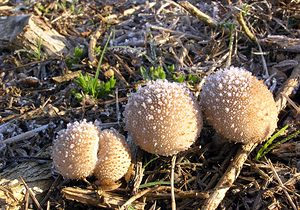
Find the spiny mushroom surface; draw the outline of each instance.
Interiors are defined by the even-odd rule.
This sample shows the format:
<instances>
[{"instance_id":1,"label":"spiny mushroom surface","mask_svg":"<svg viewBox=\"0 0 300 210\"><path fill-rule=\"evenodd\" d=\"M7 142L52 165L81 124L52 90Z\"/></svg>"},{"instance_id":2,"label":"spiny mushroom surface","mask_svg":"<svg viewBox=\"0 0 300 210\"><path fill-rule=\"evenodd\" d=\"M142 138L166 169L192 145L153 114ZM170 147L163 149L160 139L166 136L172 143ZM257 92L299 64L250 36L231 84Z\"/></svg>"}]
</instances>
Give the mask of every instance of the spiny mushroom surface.
<instances>
[{"instance_id":1,"label":"spiny mushroom surface","mask_svg":"<svg viewBox=\"0 0 300 210\"><path fill-rule=\"evenodd\" d=\"M188 89L184 85L164 80L149 81L144 87L140 87L137 92L132 94L129 98L124 113L126 128L136 144L146 151L150 153L166 156L173 155L181 151L187 150L195 141L200 134L202 127L202 117L199 105Z\"/></svg>"},{"instance_id":2,"label":"spiny mushroom surface","mask_svg":"<svg viewBox=\"0 0 300 210\"><path fill-rule=\"evenodd\" d=\"M116 130L112 129L106 129L101 132L99 136L99 141L98 160L97 164L95 168L94 173L100 183L100 184L109 185L123 177L126 173L131 163L131 154L129 148L123 135L119 134Z\"/></svg>"},{"instance_id":3,"label":"spiny mushroom surface","mask_svg":"<svg viewBox=\"0 0 300 210\"><path fill-rule=\"evenodd\" d=\"M229 68L220 70L212 75L208 76L201 93L201 104L204 114L208 121L216 130L220 134L224 137L232 141L246 143L253 142L253 143L262 141L269 137L273 133L277 126L277 115L278 115L275 102L271 93L263 83L255 77L248 71L241 68L231 67Z\"/></svg>"},{"instance_id":4,"label":"spiny mushroom surface","mask_svg":"<svg viewBox=\"0 0 300 210\"><path fill-rule=\"evenodd\" d=\"M58 133L57 137L54 141L52 156L54 166L58 171L64 178L75 179L81 179L91 175L94 169L97 162L97 156L99 137L99 132L97 127L93 123L83 120L79 122L69 123L66 129L62 130Z\"/></svg>"}]
</instances>

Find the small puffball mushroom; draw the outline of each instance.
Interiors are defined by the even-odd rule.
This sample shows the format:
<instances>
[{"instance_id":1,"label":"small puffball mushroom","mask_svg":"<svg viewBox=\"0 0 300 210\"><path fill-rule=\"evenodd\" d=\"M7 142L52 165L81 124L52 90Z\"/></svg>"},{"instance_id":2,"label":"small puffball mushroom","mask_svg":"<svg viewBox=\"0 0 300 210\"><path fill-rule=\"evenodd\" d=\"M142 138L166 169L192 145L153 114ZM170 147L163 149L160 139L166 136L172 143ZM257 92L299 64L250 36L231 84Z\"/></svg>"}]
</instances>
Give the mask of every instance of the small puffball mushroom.
<instances>
[{"instance_id":1,"label":"small puffball mushroom","mask_svg":"<svg viewBox=\"0 0 300 210\"><path fill-rule=\"evenodd\" d=\"M124 136L120 134L114 129L105 129L100 133L99 138L98 161L94 171L94 174L102 186L103 185L109 185L113 183L121 178L125 175L129 168L131 163L131 154L129 148L127 144Z\"/></svg>"},{"instance_id":2,"label":"small puffball mushroom","mask_svg":"<svg viewBox=\"0 0 300 210\"><path fill-rule=\"evenodd\" d=\"M200 134L202 127L202 117L199 105L188 89L183 85L178 83L170 82L166 80L149 81L144 87L140 87L137 92L132 94L129 98L124 113L126 130L127 130L136 144L146 151L150 153L166 156L169 156L188 149L195 141Z\"/></svg>"},{"instance_id":3,"label":"small puffball mushroom","mask_svg":"<svg viewBox=\"0 0 300 210\"><path fill-rule=\"evenodd\" d=\"M54 166L58 171L64 178L75 179L82 179L92 174L93 171L97 162L97 156L99 137L99 132L97 127L93 123L83 120L79 122L69 123L66 129L59 131L57 137L54 141L52 156Z\"/></svg>"},{"instance_id":4,"label":"small puffball mushroom","mask_svg":"<svg viewBox=\"0 0 300 210\"><path fill-rule=\"evenodd\" d=\"M204 115L209 123L216 129L216 131L224 137L232 141L244 143L254 143L263 141L273 133L277 126L277 112L276 105L271 92L267 88L266 86L249 72L242 68L231 67L219 71L212 75L208 76L201 92L201 106L203 107Z\"/></svg>"}]
</instances>

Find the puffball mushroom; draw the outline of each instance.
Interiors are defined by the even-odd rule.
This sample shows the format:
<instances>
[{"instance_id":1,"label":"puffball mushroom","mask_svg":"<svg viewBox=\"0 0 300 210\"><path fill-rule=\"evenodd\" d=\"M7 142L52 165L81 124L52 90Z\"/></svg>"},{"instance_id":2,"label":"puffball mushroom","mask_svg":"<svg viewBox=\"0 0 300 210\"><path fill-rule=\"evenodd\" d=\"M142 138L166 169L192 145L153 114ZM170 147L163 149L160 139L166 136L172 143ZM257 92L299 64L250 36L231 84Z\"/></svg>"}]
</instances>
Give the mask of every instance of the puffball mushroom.
<instances>
[{"instance_id":1,"label":"puffball mushroom","mask_svg":"<svg viewBox=\"0 0 300 210\"><path fill-rule=\"evenodd\" d=\"M166 80L149 81L144 87L140 87L137 91L130 96L124 112L125 122L125 127L136 144L146 151L150 153L166 156L170 156L187 149L192 145L200 134L202 127L202 117L199 105L188 89L183 85L178 83L170 82Z\"/></svg>"},{"instance_id":2,"label":"puffball mushroom","mask_svg":"<svg viewBox=\"0 0 300 210\"><path fill-rule=\"evenodd\" d=\"M64 178L75 179L82 179L92 174L97 162L97 156L99 137L99 132L97 127L93 123L83 120L79 122L69 123L66 129L59 131L57 137L54 141L52 156L54 166L58 171Z\"/></svg>"},{"instance_id":3,"label":"puffball mushroom","mask_svg":"<svg viewBox=\"0 0 300 210\"><path fill-rule=\"evenodd\" d=\"M254 143L263 141L273 133L277 126L277 115L278 115L275 102L271 93L265 85L248 71L242 68L230 67L219 71L212 75L208 76L201 92L201 106L203 107L204 115L209 123L216 129L216 131L224 137L232 141L244 143Z\"/></svg>"},{"instance_id":4,"label":"puffball mushroom","mask_svg":"<svg viewBox=\"0 0 300 210\"><path fill-rule=\"evenodd\" d=\"M120 134L114 129L107 129L100 132L99 139L98 161L94 171L94 174L100 183L100 184L109 185L113 183L123 177L126 173L131 163L131 154L129 148L127 144L124 136Z\"/></svg>"}]
</instances>

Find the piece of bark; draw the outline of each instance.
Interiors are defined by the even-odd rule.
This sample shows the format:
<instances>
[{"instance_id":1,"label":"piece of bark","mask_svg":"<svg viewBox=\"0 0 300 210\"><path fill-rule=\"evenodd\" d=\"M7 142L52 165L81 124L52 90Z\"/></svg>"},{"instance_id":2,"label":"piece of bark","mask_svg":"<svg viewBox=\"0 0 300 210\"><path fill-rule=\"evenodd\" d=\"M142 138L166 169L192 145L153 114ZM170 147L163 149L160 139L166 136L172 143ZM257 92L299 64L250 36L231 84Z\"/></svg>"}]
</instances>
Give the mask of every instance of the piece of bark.
<instances>
[{"instance_id":1,"label":"piece of bark","mask_svg":"<svg viewBox=\"0 0 300 210\"><path fill-rule=\"evenodd\" d=\"M65 37L60 34L46 22L37 16L31 15L19 15L17 16L9 16L1 17L0 22L0 49L5 49L14 50L23 48L37 52L38 48L38 43L40 42L42 46L42 53L48 57L55 56L67 55L72 48L73 48L71 42Z\"/></svg>"}]
</instances>

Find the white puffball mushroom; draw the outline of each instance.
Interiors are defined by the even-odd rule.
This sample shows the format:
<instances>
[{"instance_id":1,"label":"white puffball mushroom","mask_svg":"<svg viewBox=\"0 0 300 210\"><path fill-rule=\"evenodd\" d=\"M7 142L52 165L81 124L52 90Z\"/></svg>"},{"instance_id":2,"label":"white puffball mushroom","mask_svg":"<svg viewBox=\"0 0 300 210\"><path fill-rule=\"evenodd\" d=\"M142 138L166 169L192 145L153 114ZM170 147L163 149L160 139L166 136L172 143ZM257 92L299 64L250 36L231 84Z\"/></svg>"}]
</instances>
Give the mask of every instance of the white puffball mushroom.
<instances>
[{"instance_id":1,"label":"white puffball mushroom","mask_svg":"<svg viewBox=\"0 0 300 210\"><path fill-rule=\"evenodd\" d=\"M245 143L253 143L260 142L271 136L277 126L277 118L278 114L275 102L272 94L265 85L248 71L242 68L232 67L220 70L213 74L207 77L201 92L201 105L205 116L209 124L213 126L217 132L230 141Z\"/></svg>"},{"instance_id":2,"label":"white puffball mushroom","mask_svg":"<svg viewBox=\"0 0 300 210\"><path fill-rule=\"evenodd\" d=\"M119 133L114 129L106 129L100 132L99 138L98 161L94 171L94 174L102 186L103 185L109 185L122 178L126 173L131 163L131 154L128 146L124 136Z\"/></svg>"},{"instance_id":3,"label":"white puffball mushroom","mask_svg":"<svg viewBox=\"0 0 300 210\"><path fill-rule=\"evenodd\" d=\"M58 171L64 178L73 179L82 179L92 174L93 171L97 162L97 156L99 137L99 132L97 127L93 123L83 120L79 122L69 123L66 129L59 131L57 137L54 141L52 156L54 166Z\"/></svg>"},{"instance_id":4,"label":"white puffball mushroom","mask_svg":"<svg viewBox=\"0 0 300 210\"><path fill-rule=\"evenodd\" d=\"M140 88L128 98L128 102L125 108L124 114L125 120L125 126L135 143L144 150L150 153L166 156L177 154L179 152L187 150L195 141L200 134L202 127L202 117L199 105L191 93L184 85L166 80L149 81L145 86Z\"/></svg>"}]
</instances>

